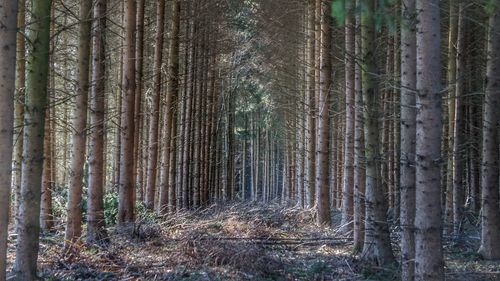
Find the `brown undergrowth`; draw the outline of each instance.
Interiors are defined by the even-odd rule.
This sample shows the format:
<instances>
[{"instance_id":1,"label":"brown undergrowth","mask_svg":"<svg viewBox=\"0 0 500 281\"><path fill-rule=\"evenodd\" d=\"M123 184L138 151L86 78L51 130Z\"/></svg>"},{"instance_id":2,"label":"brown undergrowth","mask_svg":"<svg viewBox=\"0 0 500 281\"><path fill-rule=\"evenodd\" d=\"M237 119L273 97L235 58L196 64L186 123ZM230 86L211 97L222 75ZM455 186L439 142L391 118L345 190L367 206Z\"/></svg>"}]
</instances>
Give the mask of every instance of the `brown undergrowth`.
<instances>
[{"instance_id":1,"label":"brown undergrowth","mask_svg":"<svg viewBox=\"0 0 500 281\"><path fill-rule=\"evenodd\" d=\"M314 211L277 205L234 204L227 206L214 205L204 210L178 213L159 218L149 215L140 219L133 226L109 229L111 241L106 247L80 245L71 257L62 257L63 228L52 234L42 236L39 263L43 278L47 280L397 280L397 270L363 266L352 254L352 244L338 233L338 228L325 229L314 225ZM481 261L466 254L474 246L463 242L458 245L447 243L447 280L497 280L498 264ZM10 239L10 249L9 262L13 260L15 239ZM337 226L340 219L336 212L333 218ZM468 249L458 249L468 244Z\"/></svg>"}]
</instances>

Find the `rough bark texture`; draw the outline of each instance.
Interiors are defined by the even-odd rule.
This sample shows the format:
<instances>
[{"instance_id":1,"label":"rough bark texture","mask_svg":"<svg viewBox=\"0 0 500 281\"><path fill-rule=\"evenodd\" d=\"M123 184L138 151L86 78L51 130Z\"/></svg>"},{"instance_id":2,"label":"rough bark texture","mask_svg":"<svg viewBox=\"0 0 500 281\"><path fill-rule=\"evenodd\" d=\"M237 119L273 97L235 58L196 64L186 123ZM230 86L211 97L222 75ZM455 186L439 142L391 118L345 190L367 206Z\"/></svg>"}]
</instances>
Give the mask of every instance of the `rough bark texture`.
<instances>
[{"instance_id":1,"label":"rough bark texture","mask_svg":"<svg viewBox=\"0 0 500 281\"><path fill-rule=\"evenodd\" d=\"M13 133L14 99L16 75L15 76L16 54L16 28L17 24L16 20L18 4L18 1L8 0L0 1L0 36L1 40L0 47L0 144L0 207L0 246L0 280L5 281L7 244L9 216L12 168L11 164L13 148Z\"/></svg>"},{"instance_id":2,"label":"rough bark texture","mask_svg":"<svg viewBox=\"0 0 500 281\"><path fill-rule=\"evenodd\" d=\"M316 173L317 215L317 221L319 225L331 225L330 200L329 175L329 162L330 126L330 107L329 98L331 86L331 59L330 55L331 47L331 5L330 1L321 2L321 56L320 89L318 101L318 120L316 160Z\"/></svg>"},{"instance_id":3,"label":"rough bark texture","mask_svg":"<svg viewBox=\"0 0 500 281\"><path fill-rule=\"evenodd\" d=\"M355 66L355 121L354 144L354 182L354 230L353 234L354 252L360 252L363 250L364 238L364 229L365 207L364 201L365 189L365 179L366 175L364 167L364 132L363 109L362 84L361 75L361 68L360 63L356 63ZM360 59L361 55L360 17L357 14L356 18L355 41L355 57ZM355 4L359 5L359 0Z\"/></svg>"},{"instance_id":4,"label":"rough bark texture","mask_svg":"<svg viewBox=\"0 0 500 281\"><path fill-rule=\"evenodd\" d=\"M49 56L50 14L51 0L39 0L31 2L30 10L32 23L28 27L28 40L33 43L28 45L26 93L26 98L24 124L27 124L24 129L23 160L22 169L21 192L19 212L19 222L17 226L17 239L16 258L14 269L16 276L19 280L35 280L37 273L37 257L39 246L40 216L41 182L43 159L43 145L45 110L47 98L47 91Z\"/></svg>"},{"instance_id":5,"label":"rough bark texture","mask_svg":"<svg viewBox=\"0 0 500 281\"><path fill-rule=\"evenodd\" d=\"M107 238L107 233L105 228L104 207L103 197L104 195L104 139L105 95L105 78L106 74L105 55L105 40L106 22L107 0L99 0L95 3L94 10L94 19L93 28L94 32L92 40L92 54L93 59L92 72L92 82L90 108L90 123L92 130L90 134L89 161L89 183L88 192L89 196L87 210L88 208L87 221L87 242L91 244L106 242Z\"/></svg>"},{"instance_id":6,"label":"rough bark texture","mask_svg":"<svg viewBox=\"0 0 500 281\"><path fill-rule=\"evenodd\" d=\"M500 115L500 50L500 5L497 3L496 7L489 21L489 34L488 47L487 80L486 93L484 103L484 109L482 161L482 221L481 244L478 254L487 259L500 259L500 227L499 188L499 148L500 141L499 137Z\"/></svg>"},{"instance_id":7,"label":"rough bark texture","mask_svg":"<svg viewBox=\"0 0 500 281\"><path fill-rule=\"evenodd\" d=\"M158 156L158 144L160 141L158 137L159 133L160 106L162 83L162 70L163 44L164 40L165 4L165 0L158 0L156 8L156 41L154 54L153 79L153 84L154 90L152 97L152 110L150 120L150 137L148 165L147 180L145 200L146 207L151 210L154 208L155 203ZM168 166L168 162L164 161L163 166ZM168 151L167 147L162 151Z\"/></svg>"},{"instance_id":8,"label":"rough bark texture","mask_svg":"<svg viewBox=\"0 0 500 281\"><path fill-rule=\"evenodd\" d=\"M73 139L71 167L70 173L68 207L65 237L65 247L69 249L75 243L79 242L82 232L82 205L83 181L84 167L86 151L88 95L89 81L90 49L92 17L92 0L81 0L80 5L79 42L78 49L78 82L74 113L73 114L72 126L74 130Z\"/></svg>"},{"instance_id":9,"label":"rough bark texture","mask_svg":"<svg viewBox=\"0 0 500 281\"><path fill-rule=\"evenodd\" d=\"M375 27L374 16L375 0L365 0L366 9L361 16L362 40L362 57L363 61L362 72L362 87L364 107L364 126L366 169L366 184L365 201L366 207L365 236L364 247L362 255L363 259L382 266L393 264L395 260L390 243L389 228L386 215L387 207L380 176L380 147L379 124L380 93L377 88L376 82L377 68L375 58Z\"/></svg>"},{"instance_id":10,"label":"rough bark texture","mask_svg":"<svg viewBox=\"0 0 500 281\"><path fill-rule=\"evenodd\" d=\"M177 100L179 85L179 44L180 22L180 5L179 1L176 1L172 4L170 18L171 16L171 38L169 48L169 52L167 80L167 95L176 101ZM159 212L164 212L168 210L166 208L169 203L169 196L175 197L175 184L176 156L175 138L170 137L170 145L164 150L164 161L169 161L169 163L165 169L160 192ZM171 125L172 130L176 130L176 120L172 116ZM173 206L169 206L168 209L173 210ZM172 111L172 108L167 108L168 111ZM177 134L172 134L169 136L174 136ZM166 176L168 173L169 177Z\"/></svg>"},{"instance_id":11,"label":"rough bark texture","mask_svg":"<svg viewBox=\"0 0 500 281\"><path fill-rule=\"evenodd\" d=\"M441 91L440 79L441 75L441 67L440 52L435 51L440 49L440 13L438 0L416 0L417 16L417 112L416 139L416 206L420 206L416 209L415 226L416 233L415 256L415 280L424 280L428 281L444 279L443 257L441 235L442 228L441 215L441 171L440 173L442 126Z\"/></svg>"},{"instance_id":12,"label":"rough bark texture","mask_svg":"<svg viewBox=\"0 0 500 281\"><path fill-rule=\"evenodd\" d=\"M400 169L401 173L400 182L401 201L400 216L400 221L402 233L401 244L401 280L414 280L415 235L414 231L415 207L415 169L416 125L416 65L415 0L404 0L402 4L402 18L403 20L401 32L401 141L401 146Z\"/></svg>"},{"instance_id":13,"label":"rough bark texture","mask_svg":"<svg viewBox=\"0 0 500 281\"><path fill-rule=\"evenodd\" d=\"M22 154L23 146L23 130L24 108L25 76L25 38L23 34L25 29L26 12L25 5L25 0L19 0L18 6L17 27L20 32L17 34L16 53L17 51L16 61L16 80L15 84L16 90L15 100L14 139L13 172L13 178L12 187L15 193L15 200L14 205L15 209L15 217L17 217L18 211L20 193L21 183Z\"/></svg>"},{"instance_id":14,"label":"rough bark texture","mask_svg":"<svg viewBox=\"0 0 500 281\"><path fill-rule=\"evenodd\" d=\"M314 206L315 196L315 189L314 185L315 175L315 147L316 143L315 134L316 136L315 111L316 106L315 97L315 87L316 83L315 74L316 45L318 45L316 35L314 31L315 29L316 18L315 14L316 10L316 0L309 0L309 32L308 45L310 49L309 52L309 83L308 102L307 127L307 172L306 176L307 196L307 206L310 208Z\"/></svg>"},{"instance_id":15,"label":"rough bark texture","mask_svg":"<svg viewBox=\"0 0 500 281\"><path fill-rule=\"evenodd\" d=\"M353 228L353 203L354 167L354 144L355 116L355 53L355 34L354 3L351 1L345 1L346 7L345 34L345 48L346 52L345 57L345 104L346 108L345 119L345 138L344 165L342 199L342 217L341 224L345 232L350 232Z\"/></svg>"},{"instance_id":16,"label":"rough bark texture","mask_svg":"<svg viewBox=\"0 0 500 281\"><path fill-rule=\"evenodd\" d=\"M447 156L446 185L444 205L445 205L445 228L447 232L451 232L453 219L453 155L452 150L454 143L453 138L455 125L455 100L454 98L455 94L456 72L456 45L458 29L458 9L457 0L450 0L449 5L449 15L448 49L447 68L448 102L448 122L447 126L448 132L448 137L447 141L448 149Z\"/></svg>"},{"instance_id":17,"label":"rough bark texture","mask_svg":"<svg viewBox=\"0 0 500 281\"><path fill-rule=\"evenodd\" d=\"M45 122L44 143L44 156L42 172L42 186L41 197L40 226L42 231L52 231L54 226L52 195L53 182L52 181L52 166L53 160L52 155L52 136L51 132L52 128L51 112L55 109L50 109L49 105L46 110Z\"/></svg>"},{"instance_id":18,"label":"rough bark texture","mask_svg":"<svg viewBox=\"0 0 500 281\"><path fill-rule=\"evenodd\" d=\"M134 123L135 83L135 39L136 17L136 0L127 0L125 4L125 16L124 20L125 34L125 45L123 51L122 96L121 97L122 102L121 107L121 120L119 178L119 195L118 222L121 224L134 222L135 218L135 205L134 194L135 186L133 174L134 164L134 141L135 127Z\"/></svg>"},{"instance_id":19,"label":"rough bark texture","mask_svg":"<svg viewBox=\"0 0 500 281\"><path fill-rule=\"evenodd\" d=\"M464 3L459 3L459 17L458 24L456 68L457 72L455 86L455 109L453 143L452 151L453 169L451 172L453 181L453 232L454 236L458 236L461 230L461 226L464 214L465 204L465 188L463 184L463 170L465 158L464 142L465 118L464 96L465 86L465 39L465 12Z\"/></svg>"}]
</instances>

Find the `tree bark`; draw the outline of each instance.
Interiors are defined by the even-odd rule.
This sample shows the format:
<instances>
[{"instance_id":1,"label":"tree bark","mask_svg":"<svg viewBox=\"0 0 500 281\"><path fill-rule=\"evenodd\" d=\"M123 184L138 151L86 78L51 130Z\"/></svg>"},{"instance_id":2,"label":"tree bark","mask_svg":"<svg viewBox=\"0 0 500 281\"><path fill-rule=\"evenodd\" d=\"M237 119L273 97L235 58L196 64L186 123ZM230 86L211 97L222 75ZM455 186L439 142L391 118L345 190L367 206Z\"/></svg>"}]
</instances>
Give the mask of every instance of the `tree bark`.
<instances>
[{"instance_id":1,"label":"tree bark","mask_svg":"<svg viewBox=\"0 0 500 281\"><path fill-rule=\"evenodd\" d=\"M136 17L136 0L127 0L125 4L125 16L124 20L125 32L125 45L123 51L123 62L121 108L121 132L120 137L121 141L120 150L119 177L119 195L118 222L121 224L134 222L135 218L135 205L134 194L135 186L133 174L134 164L134 144L135 126L134 122L135 82L135 39Z\"/></svg>"},{"instance_id":2,"label":"tree bark","mask_svg":"<svg viewBox=\"0 0 500 281\"><path fill-rule=\"evenodd\" d=\"M355 53L355 32L354 5L353 1L345 0L346 9L345 30L345 105L346 109L345 118L345 139L343 184L342 197L342 216L341 225L345 234L353 229L353 204L354 168L354 147L355 113Z\"/></svg>"},{"instance_id":3,"label":"tree bark","mask_svg":"<svg viewBox=\"0 0 500 281\"><path fill-rule=\"evenodd\" d=\"M28 27L28 39L31 43L28 47L26 85L26 98L24 124L27 124L24 129L23 156L19 221L17 228L18 239L14 269L18 280L33 280L37 278L37 258L39 247L41 183L43 160L43 144L45 112L47 97L49 54L50 20L51 0L40 0L31 2L31 18L32 22Z\"/></svg>"},{"instance_id":4,"label":"tree bark","mask_svg":"<svg viewBox=\"0 0 500 281\"><path fill-rule=\"evenodd\" d=\"M364 247L362 255L365 260L373 262L381 266L389 265L394 263L394 257L390 243L389 228L386 215L387 207L380 176L380 146L379 123L380 94L377 88L376 78L377 68L375 58L375 25L374 18L375 0L365 0L366 9L361 16L362 42L362 54L363 64L362 69L363 100L365 108L364 111L364 116L366 171L366 182L365 203L366 207L365 236Z\"/></svg>"},{"instance_id":5,"label":"tree bark","mask_svg":"<svg viewBox=\"0 0 500 281\"><path fill-rule=\"evenodd\" d=\"M416 43L415 0L403 0L401 7L402 16L401 33L401 125L401 150L400 167L401 175L400 179L401 203L400 214L401 236L401 280L414 280L415 256L415 234L414 230L415 208L415 157L416 135Z\"/></svg>"},{"instance_id":6,"label":"tree bark","mask_svg":"<svg viewBox=\"0 0 500 281\"><path fill-rule=\"evenodd\" d=\"M105 43L107 0L99 0L95 3L94 10L94 16L92 44L93 62L90 110L90 124L92 129L90 135L89 158L89 174L87 228L87 242L90 244L97 244L107 242L107 233L105 228L104 207L103 199L104 195L104 144L105 100L106 59L105 54L106 48Z\"/></svg>"},{"instance_id":7,"label":"tree bark","mask_svg":"<svg viewBox=\"0 0 500 281\"><path fill-rule=\"evenodd\" d=\"M318 123L316 153L316 174L317 213L317 224L327 226L331 225L330 202L329 171L330 118L330 109L329 98L331 87L331 59L330 55L331 49L331 5L330 1L321 2L321 45L320 60L321 69L320 76L320 89L318 101Z\"/></svg>"},{"instance_id":8,"label":"tree bark","mask_svg":"<svg viewBox=\"0 0 500 281\"><path fill-rule=\"evenodd\" d=\"M440 180L441 176L440 167L441 157L442 119L440 78L441 74L441 65L440 52L436 51L440 49L440 13L438 0L416 0L417 20L417 89L416 160L416 206L420 206L416 209L415 223L416 239L415 250L415 280L444 280L444 267L441 236L442 227L441 216L441 193Z\"/></svg>"},{"instance_id":9,"label":"tree bark","mask_svg":"<svg viewBox=\"0 0 500 281\"><path fill-rule=\"evenodd\" d=\"M499 150L500 138L499 134L500 118L500 111L498 110L500 106L500 31L500 5L497 3L493 13L490 15L489 24L488 54L487 71L486 76L487 82L484 102L483 123L482 169L482 220L481 243L479 250L479 254L486 259L500 259L500 216L498 215L500 211L499 204L499 159L500 155Z\"/></svg>"},{"instance_id":10,"label":"tree bark","mask_svg":"<svg viewBox=\"0 0 500 281\"><path fill-rule=\"evenodd\" d=\"M17 23L16 19L18 6L18 1L6 0L0 2L0 21L2 25L0 29L0 38L2 38L0 45L0 144L0 206L4 206L0 210L0 280L6 280L6 260L10 202L12 171L13 140L14 108L14 95L16 91L16 41Z\"/></svg>"},{"instance_id":11,"label":"tree bark","mask_svg":"<svg viewBox=\"0 0 500 281\"><path fill-rule=\"evenodd\" d=\"M158 0L156 8L156 32L155 41L156 41L154 54L153 79L152 111L150 120L150 137L147 180L145 200L146 207L151 210L153 210L155 203L156 186L158 155L158 144L160 141L158 137L159 133L160 106L162 83L162 65L165 18L165 0ZM168 172L168 157L161 166L167 166L167 174ZM163 151L168 153L169 150L167 146ZM171 111L168 107L166 111ZM165 133L170 134L167 130Z\"/></svg>"},{"instance_id":12,"label":"tree bark","mask_svg":"<svg viewBox=\"0 0 500 281\"><path fill-rule=\"evenodd\" d=\"M82 232L82 201L84 168L86 147L87 127L88 92L89 84L90 49L92 18L92 0L81 0L80 5L80 20L79 33L78 56L78 82L74 113L73 114L73 122L72 126L74 129L71 166L70 174L68 206L67 219L65 237L65 248L68 250L73 247L73 244L81 242L80 239Z\"/></svg>"}]
</instances>

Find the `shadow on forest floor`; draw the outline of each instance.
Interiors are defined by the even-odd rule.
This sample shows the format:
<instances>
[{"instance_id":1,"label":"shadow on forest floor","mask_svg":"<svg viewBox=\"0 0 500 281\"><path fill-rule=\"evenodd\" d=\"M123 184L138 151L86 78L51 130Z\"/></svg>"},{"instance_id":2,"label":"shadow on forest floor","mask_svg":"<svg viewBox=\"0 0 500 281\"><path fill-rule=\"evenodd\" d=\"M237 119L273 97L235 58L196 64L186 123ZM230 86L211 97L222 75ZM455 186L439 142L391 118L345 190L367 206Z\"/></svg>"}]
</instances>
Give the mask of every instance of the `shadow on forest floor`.
<instances>
[{"instance_id":1,"label":"shadow on forest floor","mask_svg":"<svg viewBox=\"0 0 500 281\"><path fill-rule=\"evenodd\" d=\"M337 229L323 229L314 224L314 211L295 208L286 208L275 204L263 205L235 204L230 206L215 205L208 209L196 212L184 212L160 218L149 215L144 216L131 228L110 228L111 243L105 248L82 246L71 260L61 259L63 231L42 237L39 263L43 277L47 280L397 280L397 270L363 266L352 253L352 244L338 233ZM498 263L482 261L474 253L477 242L471 238L462 243L446 244L447 270L447 280L500 280L500 267ZM14 255L13 241L10 241L10 263ZM334 221L337 226L340 219L339 214L335 212Z\"/></svg>"}]
</instances>

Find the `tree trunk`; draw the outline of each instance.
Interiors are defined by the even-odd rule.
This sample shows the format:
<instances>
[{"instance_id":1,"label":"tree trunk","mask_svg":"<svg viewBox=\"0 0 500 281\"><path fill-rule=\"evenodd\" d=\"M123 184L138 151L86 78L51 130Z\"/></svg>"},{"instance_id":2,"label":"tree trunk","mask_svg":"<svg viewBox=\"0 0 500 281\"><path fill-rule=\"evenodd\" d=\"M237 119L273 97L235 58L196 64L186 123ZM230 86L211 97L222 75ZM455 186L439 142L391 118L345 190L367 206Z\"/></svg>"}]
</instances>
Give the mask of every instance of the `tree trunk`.
<instances>
[{"instance_id":1,"label":"tree trunk","mask_svg":"<svg viewBox=\"0 0 500 281\"><path fill-rule=\"evenodd\" d=\"M158 137L159 130L160 106L162 83L162 65L165 18L165 0L158 0L156 8L156 31L155 40L156 42L154 54L153 79L153 84L152 107L150 127L150 136L147 180L145 200L146 207L151 210L153 210L155 203L156 186L158 155L158 144L160 141ZM164 169L162 169L164 175L168 175L168 158L164 158L162 168L166 166L166 174ZM168 154L169 150L168 147L163 149L163 152ZM165 133L169 134L168 127ZM171 111L168 107L166 111Z\"/></svg>"},{"instance_id":2,"label":"tree trunk","mask_svg":"<svg viewBox=\"0 0 500 281\"><path fill-rule=\"evenodd\" d=\"M45 118L44 146L44 156L42 172L42 185L41 202L40 225L42 231L52 231L54 226L53 216L52 197L52 190L53 186L52 177L52 154L52 136L51 132L52 128L51 114L55 108L50 108L49 104L46 109Z\"/></svg>"},{"instance_id":3,"label":"tree trunk","mask_svg":"<svg viewBox=\"0 0 500 281\"><path fill-rule=\"evenodd\" d=\"M16 20L18 5L18 1L6 0L0 2L0 20L2 23L2 28L0 28L0 38L2 38L0 45L0 137L0 206L4 206L0 210L0 280L6 280L6 260L10 202L12 171L13 135L14 97L16 90L16 40L17 24Z\"/></svg>"},{"instance_id":4,"label":"tree trunk","mask_svg":"<svg viewBox=\"0 0 500 281\"><path fill-rule=\"evenodd\" d=\"M89 80L90 49L92 18L92 0L81 0L80 5L80 19L79 34L78 57L78 79L77 94L75 104L75 109L73 115L73 122L72 126L75 131L73 136L72 159L71 163L67 219L65 238L65 248L70 249L74 244L79 242L82 232L82 203L83 183L85 156L86 149L88 96Z\"/></svg>"},{"instance_id":5,"label":"tree trunk","mask_svg":"<svg viewBox=\"0 0 500 281\"><path fill-rule=\"evenodd\" d=\"M121 224L134 222L135 218L135 206L134 195L135 185L133 176L134 162L134 143L135 127L134 123L135 81L135 39L136 17L136 0L127 0L125 4L125 17L124 21L125 31L125 44L123 52L122 95L121 98L121 132L120 137L121 141L120 152L119 175L119 195L118 222Z\"/></svg>"},{"instance_id":6,"label":"tree trunk","mask_svg":"<svg viewBox=\"0 0 500 281\"><path fill-rule=\"evenodd\" d=\"M317 156L316 170L317 174L316 176L317 212L317 224L327 226L331 225L330 202L329 173L329 165L330 121L330 109L329 98L331 86L331 59L330 55L331 47L331 28L330 24L331 10L331 3L327 2L321 2L321 51L319 55L321 56L320 89L318 103L318 121L316 154Z\"/></svg>"},{"instance_id":7,"label":"tree trunk","mask_svg":"<svg viewBox=\"0 0 500 281\"><path fill-rule=\"evenodd\" d=\"M415 265L414 261L415 253L415 234L413 229L415 216L415 162L416 118L416 63L415 0L403 0L401 13L403 21L401 25L401 106L401 150L400 167L401 175L400 179L401 203L400 214L401 236L401 280L414 280L414 275Z\"/></svg>"},{"instance_id":8,"label":"tree trunk","mask_svg":"<svg viewBox=\"0 0 500 281\"><path fill-rule=\"evenodd\" d=\"M134 132L135 130L134 139L134 156L133 179L134 187L133 192L134 202L137 198L137 188L142 189L143 187L138 180L139 170L140 167L139 162L140 141L142 120L144 115L142 113L143 79L144 43L144 34L145 8L146 0L136 0L137 4L136 29L136 33L135 50L136 54L135 67L136 72L135 76L136 80L134 110Z\"/></svg>"},{"instance_id":9,"label":"tree trunk","mask_svg":"<svg viewBox=\"0 0 500 281\"><path fill-rule=\"evenodd\" d=\"M454 143L453 139L455 123L455 101L454 97L455 93L456 77L456 57L457 53L456 49L456 45L458 30L458 9L457 0L450 0L449 5L450 5L449 9L450 13L449 20L448 47L447 70L447 84L449 88L448 93L448 122L447 126L448 132L448 138L447 165L446 176L447 174L445 197L445 231L449 233L453 230L452 224L453 220L453 155L452 151Z\"/></svg>"},{"instance_id":10,"label":"tree trunk","mask_svg":"<svg viewBox=\"0 0 500 281\"><path fill-rule=\"evenodd\" d=\"M500 259L500 216L498 215L500 211L499 204L499 150L500 138L499 134L500 118L500 111L498 110L500 106L500 41L500 5L497 4L493 12L490 16L489 25L488 54L487 71L486 75L487 83L484 103L483 128L482 167L482 221L481 244L479 250L479 254L486 259Z\"/></svg>"},{"instance_id":11,"label":"tree trunk","mask_svg":"<svg viewBox=\"0 0 500 281\"><path fill-rule=\"evenodd\" d=\"M345 233L353 229L352 219L353 220L353 207L354 165L354 141L355 119L355 73L355 34L354 3L350 0L345 1L346 8L345 31L345 48L346 52L345 57L345 105L346 109L345 118L345 138L344 165L342 199L342 218L341 225Z\"/></svg>"},{"instance_id":12,"label":"tree trunk","mask_svg":"<svg viewBox=\"0 0 500 281\"><path fill-rule=\"evenodd\" d=\"M317 42L318 39L315 32L316 26L316 5L318 1L314 0L309 0L309 17L308 21L310 34L308 39L309 51L309 86L308 99L307 130L308 139L307 140L307 179L306 183L307 189L307 207L311 208L314 206L315 196L315 173L316 129L315 114L316 102L315 104L316 81L315 74L316 70L315 66L316 60L316 56L319 56L316 51Z\"/></svg>"},{"instance_id":13,"label":"tree trunk","mask_svg":"<svg viewBox=\"0 0 500 281\"><path fill-rule=\"evenodd\" d=\"M354 178L353 182L354 186L354 233L353 231L354 252L360 252L363 250L364 238L364 229L365 207L364 197L365 193L365 181L366 173L364 167L364 131L363 108L361 69L360 63L355 63L355 82L354 86L355 90L355 120L354 143ZM360 17L358 14L355 19L356 20L355 33L355 58L360 58L361 54ZM357 7L359 4L359 0L357 0L356 5Z\"/></svg>"},{"instance_id":14,"label":"tree trunk","mask_svg":"<svg viewBox=\"0 0 500 281\"><path fill-rule=\"evenodd\" d=\"M90 109L90 126L92 129L90 135L89 158L89 178L87 214L87 242L93 244L107 242L107 233L105 228L104 207L103 198L104 194L104 134L105 110L105 88L106 70L105 43L107 0L98 0L94 7L94 25L93 23L94 34L92 38L93 67L92 74L92 81Z\"/></svg>"},{"instance_id":15,"label":"tree trunk","mask_svg":"<svg viewBox=\"0 0 500 281\"><path fill-rule=\"evenodd\" d=\"M25 55L25 38L24 36L26 16L26 5L25 0L20 0L18 4L17 27L20 32L17 33L16 46L16 80L15 82L16 92L15 98L14 137L13 172L12 187L15 193L15 200L14 204L15 212L15 216L17 218L21 185L21 176L23 141L23 129L24 125L23 121L24 115L24 101L26 68ZM14 223L18 223L16 219Z\"/></svg>"},{"instance_id":16,"label":"tree trunk","mask_svg":"<svg viewBox=\"0 0 500 281\"><path fill-rule=\"evenodd\" d=\"M455 86L455 117L452 153L453 168L452 172L453 186L453 232L454 236L458 236L461 231L461 226L464 214L465 196L465 188L463 185L463 170L465 158L464 142L465 118L464 96L465 76L465 54L466 48L465 43L465 14L464 3L460 2L459 7L458 32L457 39L456 62L456 70L457 70Z\"/></svg>"},{"instance_id":17,"label":"tree trunk","mask_svg":"<svg viewBox=\"0 0 500 281\"><path fill-rule=\"evenodd\" d=\"M377 70L375 58L375 25L374 18L375 0L365 0L366 9L361 16L362 40L362 51L363 67L362 76L364 111L364 118L366 170L366 186L365 201L366 207L365 236L364 247L362 255L365 260L371 261L381 266L389 265L394 263L394 258L390 242L389 232L389 228L386 215L387 206L380 177L380 147L379 124L380 93L377 88L376 82Z\"/></svg>"},{"instance_id":18,"label":"tree trunk","mask_svg":"<svg viewBox=\"0 0 500 281\"><path fill-rule=\"evenodd\" d=\"M41 181L43 161L43 144L45 112L47 97L48 71L49 61L50 15L51 0L40 0L31 2L31 23L28 28L28 40L33 43L28 45L26 85L26 98L24 124L27 124L24 129L23 158L19 215L19 222L17 226L17 239L16 258L14 269L18 280L33 280L37 278L37 258L39 246L41 185Z\"/></svg>"},{"instance_id":19,"label":"tree trunk","mask_svg":"<svg viewBox=\"0 0 500 281\"><path fill-rule=\"evenodd\" d=\"M416 0L417 18L417 102L416 147L416 206L420 207L416 209L415 224L415 250L415 280L444 280L444 266L441 236L442 227L441 216L440 158L441 152L442 125L441 90L440 86L441 68L440 52L436 51L440 49L440 13L438 0Z\"/></svg>"}]
</instances>

